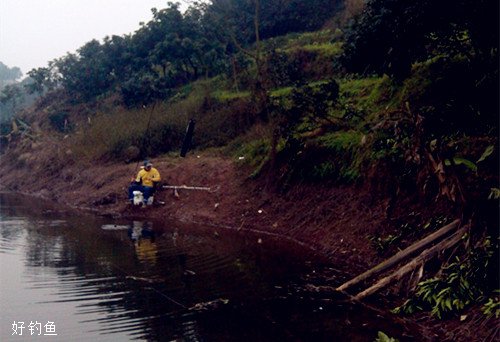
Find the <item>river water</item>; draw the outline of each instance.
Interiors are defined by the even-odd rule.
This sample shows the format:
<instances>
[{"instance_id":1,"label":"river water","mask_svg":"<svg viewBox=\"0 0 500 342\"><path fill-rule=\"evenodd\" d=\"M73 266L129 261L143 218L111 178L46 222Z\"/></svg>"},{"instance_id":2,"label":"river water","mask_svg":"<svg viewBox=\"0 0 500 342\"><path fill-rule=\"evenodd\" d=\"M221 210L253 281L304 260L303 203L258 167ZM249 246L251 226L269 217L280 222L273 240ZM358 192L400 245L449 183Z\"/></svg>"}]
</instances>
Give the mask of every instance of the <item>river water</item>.
<instances>
[{"instance_id":1,"label":"river water","mask_svg":"<svg viewBox=\"0 0 500 342\"><path fill-rule=\"evenodd\" d=\"M306 278L325 266L324 261L305 248L293 243L270 237L175 222L113 221L56 207L50 203L15 194L0 194L0 341L30 341L40 339L51 341L280 341L286 340L373 341L379 330L401 334L403 329L367 309L330 298L305 298L299 289Z\"/></svg>"}]
</instances>

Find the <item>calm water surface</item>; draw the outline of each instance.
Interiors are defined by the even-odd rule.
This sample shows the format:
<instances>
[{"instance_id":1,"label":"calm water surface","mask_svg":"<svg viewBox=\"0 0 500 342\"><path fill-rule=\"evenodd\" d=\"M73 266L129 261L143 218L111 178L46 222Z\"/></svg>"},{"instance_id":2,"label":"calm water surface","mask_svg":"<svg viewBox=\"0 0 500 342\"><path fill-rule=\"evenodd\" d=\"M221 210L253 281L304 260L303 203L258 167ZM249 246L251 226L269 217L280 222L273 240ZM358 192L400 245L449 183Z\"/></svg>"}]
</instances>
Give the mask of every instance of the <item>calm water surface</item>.
<instances>
[{"instance_id":1,"label":"calm water surface","mask_svg":"<svg viewBox=\"0 0 500 342\"><path fill-rule=\"evenodd\" d=\"M0 194L0 341L120 341L135 340L158 341L259 341L307 340L373 341L378 330L402 332L388 320L363 309L326 298L307 298L292 289L298 287L306 275L314 274L315 268L322 267L316 257L298 245L280 242L267 237L170 222L111 221L57 208L52 204L14 194Z\"/></svg>"}]
</instances>

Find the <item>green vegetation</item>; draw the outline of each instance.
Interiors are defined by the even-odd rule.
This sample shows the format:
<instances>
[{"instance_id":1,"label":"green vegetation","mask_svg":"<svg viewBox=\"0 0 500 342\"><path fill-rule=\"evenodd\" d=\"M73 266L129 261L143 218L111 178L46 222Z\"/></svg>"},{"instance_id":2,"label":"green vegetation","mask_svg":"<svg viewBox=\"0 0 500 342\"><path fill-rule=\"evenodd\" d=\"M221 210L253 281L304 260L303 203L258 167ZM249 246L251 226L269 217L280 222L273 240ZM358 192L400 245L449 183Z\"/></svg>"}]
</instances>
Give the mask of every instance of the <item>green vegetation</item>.
<instances>
[{"instance_id":1,"label":"green vegetation","mask_svg":"<svg viewBox=\"0 0 500 342\"><path fill-rule=\"evenodd\" d=\"M27 118L30 124L41 119L41 125L68 136L76 156L92 159L135 160L168 152L179 148L188 120L196 120L194 147L200 149L219 147L237 161L250 167L254 178L267 177L276 191L285 191L296 184L319 183L323 186L347 185L372 190L374 198L388 200L387 218L390 223L393 204L419 203L424 206L438 203L446 215L463 217L463 222L471 222L470 248L456 252L457 259L436 276L429 274L418 286L415 297L399 308L400 313L428 309L439 318L461 310L475 300L486 302L484 310L490 315L498 309L498 300L485 300L496 278L483 270L487 259L498 265L480 243L489 234L497 242L499 158L498 129L499 106L497 0L430 1L389 0L355 1L263 1L215 0L210 3L195 4L182 14L177 4L169 3L165 9L153 9L153 19L142 25L133 35L108 37L102 42L93 39L76 51L29 72L32 84L24 90L42 95L36 118ZM418 238L445 223L447 218L437 217L427 222L397 222L384 233L372 236L371 241L381 254L394 251L402 244ZM16 107L20 89L8 88L3 92L3 102Z\"/></svg>"},{"instance_id":2,"label":"green vegetation","mask_svg":"<svg viewBox=\"0 0 500 342\"><path fill-rule=\"evenodd\" d=\"M369 172L385 166L387 182L413 186L406 189L412 192L428 189L427 184L436 184L434 165L443 165L451 178L443 181L450 190L438 189L451 200L464 202L463 180L477 189L498 188L493 179L480 173L495 174L498 92L497 40L492 39L490 17L496 4L487 0L478 5L471 0L460 1L456 11L446 10L455 6L451 1L439 5L428 1L417 4L404 0L372 1L365 5L355 1L337 2L317 0L299 6L299 2L218 0L208 4L196 4L183 14L175 3L152 11L153 18L132 35L107 37L103 42L90 41L78 50L28 73L32 81L26 90L46 95L46 107L51 107L46 120L58 131L75 130L77 148L90 158L122 158L122 152L132 146L141 149L141 155L163 153L176 148L188 119L197 120L195 143L197 148L224 146L258 124L268 125L267 135L256 140L267 140L270 147L263 158L276 168L283 168L282 178L301 181L361 182ZM5 95L13 106L16 102L17 93L11 88ZM143 147L143 140L156 141L156 148ZM489 146L490 154L479 163L481 155ZM310 31L328 23L326 30ZM146 128L152 110L151 128ZM355 15L350 25L342 25ZM60 102L49 103L56 96ZM426 162L430 155L435 162Z\"/></svg>"},{"instance_id":3,"label":"green vegetation","mask_svg":"<svg viewBox=\"0 0 500 342\"><path fill-rule=\"evenodd\" d=\"M398 342L399 340L392 337L389 337L388 335L381 331L379 331L375 340L375 342Z\"/></svg>"},{"instance_id":4,"label":"green vegetation","mask_svg":"<svg viewBox=\"0 0 500 342\"><path fill-rule=\"evenodd\" d=\"M351 130L349 131L343 131L326 134L316 140L320 146L326 149L328 153L334 156L330 162L321 164L319 171L324 171L317 174L321 180L330 178L331 179L336 176L341 180L348 182L356 181L361 175L361 164L363 161L362 156L359 155L359 150L363 140L364 134L358 131Z\"/></svg>"},{"instance_id":5,"label":"green vegetation","mask_svg":"<svg viewBox=\"0 0 500 342\"><path fill-rule=\"evenodd\" d=\"M18 79L22 76L22 74L21 70L17 67L13 67L11 68L4 64L4 63L0 62L0 90L6 85L10 82L12 82Z\"/></svg>"},{"instance_id":6,"label":"green vegetation","mask_svg":"<svg viewBox=\"0 0 500 342\"><path fill-rule=\"evenodd\" d=\"M500 299L498 295L500 292L500 290L495 290L496 296L492 298L488 298L488 301L484 304L482 308L482 312L489 318L494 316L498 319L500 316Z\"/></svg>"},{"instance_id":7,"label":"green vegetation","mask_svg":"<svg viewBox=\"0 0 500 342\"><path fill-rule=\"evenodd\" d=\"M244 98L249 98L251 94L250 91L233 92L231 91L226 90L223 90L219 91L215 91L213 95L215 99L221 102Z\"/></svg>"},{"instance_id":8,"label":"green vegetation","mask_svg":"<svg viewBox=\"0 0 500 342\"><path fill-rule=\"evenodd\" d=\"M328 56L332 57L340 55L342 51L342 47L341 49L342 44L340 43L333 43L335 44L328 43L324 43L322 44L311 44L305 45L301 48L305 51L312 52L316 52L321 55Z\"/></svg>"},{"instance_id":9,"label":"green vegetation","mask_svg":"<svg viewBox=\"0 0 500 342\"><path fill-rule=\"evenodd\" d=\"M378 234L369 237L369 239L377 251L381 255L385 255L388 251L395 252L394 249L399 247L402 241L407 240L413 240L426 234L428 234L446 225L451 221L450 217L440 216L432 218L424 223L413 223L407 222L400 224L398 228L387 235L382 235ZM406 219L409 221L414 220L418 218L415 212L411 212Z\"/></svg>"},{"instance_id":10,"label":"green vegetation","mask_svg":"<svg viewBox=\"0 0 500 342\"><path fill-rule=\"evenodd\" d=\"M408 300L401 306L393 310L396 313L401 313L410 314L414 312L427 309L431 311L431 314L441 319L455 313L459 313L466 307L477 301L484 299L484 293L488 290L487 271L493 255L493 247L489 238L485 238L481 245L467 251L463 259L456 257L454 262L450 263L442 269L441 275L421 282L418 284L415 297ZM495 301L491 300L485 304L485 314L491 314L496 306Z\"/></svg>"},{"instance_id":11,"label":"green vegetation","mask_svg":"<svg viewBox=\"0 0 500 342\"><path fill-rule=\"evenodd\" d=\"M251 178L255 178L259 176L262 170L262 168L268 161L268 157L270 149L269 141L265 139L260 139L256 140L253 140L247 143L242 144L238 144L236 149L234 155L238 156L238 162L250 166L253 170L249 177Z\"/></svg>"}]
</instances>

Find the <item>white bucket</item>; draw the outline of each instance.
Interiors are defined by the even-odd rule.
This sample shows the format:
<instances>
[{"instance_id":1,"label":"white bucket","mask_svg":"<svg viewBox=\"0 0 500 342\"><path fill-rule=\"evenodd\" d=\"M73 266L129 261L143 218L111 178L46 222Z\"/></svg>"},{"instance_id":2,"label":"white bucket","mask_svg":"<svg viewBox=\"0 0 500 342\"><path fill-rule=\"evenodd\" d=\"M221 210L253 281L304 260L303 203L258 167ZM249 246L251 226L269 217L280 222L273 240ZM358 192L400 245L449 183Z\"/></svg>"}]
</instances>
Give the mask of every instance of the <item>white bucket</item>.
<instances>
[{"instance_id":1,"label":"white bucket","mask_svg":"<svg viewBox=\"0 0 500 342\"><path fill-rule=\"evenodd\" d=\"M133 191L134 198L133 199L133 204L135 205L139 205L143 203L143 193L140 191Z\"/></svg>"},{"instance_id":2,"label":"white bucket","mask_svg":"<svg viewBox=\"0 0 500 342\"><path fill-rule=\"evenodd\" d=\"M148 199L147 204L148 206L153 205L154 197L152 196L151 195Z\"/></svg>"}]
</instances>

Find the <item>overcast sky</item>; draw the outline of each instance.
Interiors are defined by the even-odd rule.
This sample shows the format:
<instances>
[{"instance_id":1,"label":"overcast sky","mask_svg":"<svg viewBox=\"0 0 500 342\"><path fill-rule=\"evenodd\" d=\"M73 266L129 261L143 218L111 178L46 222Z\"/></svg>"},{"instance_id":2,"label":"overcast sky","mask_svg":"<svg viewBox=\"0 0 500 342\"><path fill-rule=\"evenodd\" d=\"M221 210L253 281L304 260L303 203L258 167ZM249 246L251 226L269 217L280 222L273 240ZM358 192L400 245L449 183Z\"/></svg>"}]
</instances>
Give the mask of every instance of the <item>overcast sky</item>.
<instances>
[{"instance_id":1,"label":"overcast sky","mask_svg":"<svg viewBox=\"0 0 500 342\"><path fill-rule=\"evenodd\" d=\"M0 61L10 67L18 66L25 75L31 68L46 66L49 61L63 56L68 52L74 52L87 42L95 38L101 40L108 35L121 35L133 32L139 28L139 21L147 22L152 19L151 8L155 7L161 9L166 7L167 0L4 0L0 0Z\"/></svg>"}]
</instances>

